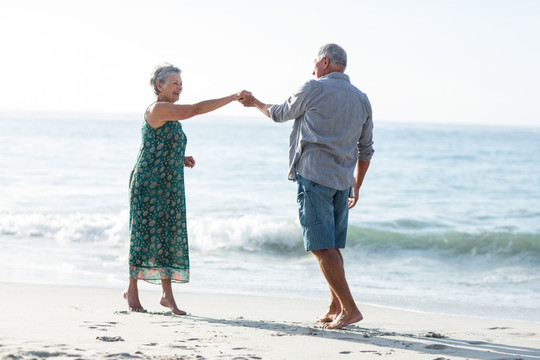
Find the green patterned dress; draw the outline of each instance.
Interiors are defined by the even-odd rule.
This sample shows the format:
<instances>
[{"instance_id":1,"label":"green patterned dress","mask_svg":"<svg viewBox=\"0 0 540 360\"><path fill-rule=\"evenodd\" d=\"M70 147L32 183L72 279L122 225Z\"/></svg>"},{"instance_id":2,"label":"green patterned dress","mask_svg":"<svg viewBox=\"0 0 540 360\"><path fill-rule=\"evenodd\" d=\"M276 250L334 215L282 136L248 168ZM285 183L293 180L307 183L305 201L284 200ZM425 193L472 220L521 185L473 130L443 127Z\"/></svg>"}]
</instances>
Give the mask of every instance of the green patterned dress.
<instances>
[{"instance_id":1,"label":"green patterned dress","mask_svg":"<svg viewBox=\"0 0 540 360\"><path fill-rule=\"evenodd\" d=\"M131 278L144 280L156 284L160 284L162 279L170 279L174 282L189 282L189 260L184 180L184 161L187 139L178 121L170 121L157 129L152 129L145 120L142 127L142 142L136 163L130 178L130 243L129 272Z\"/></svg>"}]
</instances>

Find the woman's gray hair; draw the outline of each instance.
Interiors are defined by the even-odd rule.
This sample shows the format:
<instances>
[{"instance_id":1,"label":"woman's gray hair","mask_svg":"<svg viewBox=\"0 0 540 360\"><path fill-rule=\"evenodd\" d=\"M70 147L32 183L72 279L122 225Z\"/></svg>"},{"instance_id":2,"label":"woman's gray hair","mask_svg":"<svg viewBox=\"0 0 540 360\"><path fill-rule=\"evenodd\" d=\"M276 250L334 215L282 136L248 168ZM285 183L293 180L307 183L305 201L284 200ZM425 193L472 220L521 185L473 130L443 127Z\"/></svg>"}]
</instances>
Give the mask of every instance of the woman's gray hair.
<instances>
[{"instance_id":1,"label":"woman's gray hair","mask_svg":"<svg viewBox=\"0 0 540 360\"><path fill-rule=\"evenodd\" d=\"M163 63L156 66L153 71L150 80L150 84L153 89L155 94L157 95L159 94L159 90L156 83L164 84L168 78L170 76L174 74L180 74L181 70L177 67L171 64L167 63Z\"/></svg>"},{"instance_id":2,"label":"woman's gray hair","mask_svg":"<svg viewBox=\"0 0 540 360\"><path fill-rule=\"evenodd\" d=\"M320 61L326 55L329 59L331 64L334 64L340 66L345 70L347 65L347 54L345 50L340 46L336 44L330 43L322 46L319 50L317 58L317 61Z\"/></svg>"}]
</instances>

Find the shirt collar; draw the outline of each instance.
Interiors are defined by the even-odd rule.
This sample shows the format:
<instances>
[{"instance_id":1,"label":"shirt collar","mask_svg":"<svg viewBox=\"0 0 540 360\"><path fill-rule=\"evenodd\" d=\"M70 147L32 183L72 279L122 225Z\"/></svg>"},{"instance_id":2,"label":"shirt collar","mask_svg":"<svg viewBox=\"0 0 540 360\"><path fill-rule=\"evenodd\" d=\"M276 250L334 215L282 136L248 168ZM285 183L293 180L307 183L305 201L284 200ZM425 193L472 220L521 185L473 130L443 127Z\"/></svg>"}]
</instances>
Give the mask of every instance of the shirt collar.
<instances>
[{"instance_id":1,"label":"shirt collar","mask_svg":"<svg viewBox=\"0 0 540 360\"><path fill-rule=\"evenodd\" d=\"M327 74L319 78L319 80L327 78L338 79L342 79L347 81L350 82L350 79L348 75L344 73L340 72L333 72L328 74Z\"/></svg>"}]
</instances>

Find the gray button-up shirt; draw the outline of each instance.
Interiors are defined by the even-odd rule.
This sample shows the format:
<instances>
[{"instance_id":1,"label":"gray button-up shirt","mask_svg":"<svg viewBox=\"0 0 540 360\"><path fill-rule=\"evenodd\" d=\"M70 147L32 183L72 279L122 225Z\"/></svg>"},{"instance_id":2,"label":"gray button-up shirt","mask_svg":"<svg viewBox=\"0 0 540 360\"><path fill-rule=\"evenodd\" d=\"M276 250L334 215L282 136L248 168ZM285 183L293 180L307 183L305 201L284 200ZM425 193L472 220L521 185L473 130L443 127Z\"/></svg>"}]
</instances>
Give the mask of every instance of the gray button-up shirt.
<instances>
[{"instance_id":1,"label":"gray button-up shirt","mask_svg":"<svg viewBox=\"0 0 540 360\"><path fill-rule=\"evenodd\" d=\"M333 72L317 79L308 81L284 103L280 105L273 105L269 110L270 116L274 121L279 122L295 119L290 137L289 160L289 179L295 181L297 173L305 178L325 186L338 190L344 190L354 185L354 171L357 159L370 161L374 151L373 147L372 132L373 127L371 106L367 96L350 83L348 75L338 72Z\"/></svg>"}]
</instances>

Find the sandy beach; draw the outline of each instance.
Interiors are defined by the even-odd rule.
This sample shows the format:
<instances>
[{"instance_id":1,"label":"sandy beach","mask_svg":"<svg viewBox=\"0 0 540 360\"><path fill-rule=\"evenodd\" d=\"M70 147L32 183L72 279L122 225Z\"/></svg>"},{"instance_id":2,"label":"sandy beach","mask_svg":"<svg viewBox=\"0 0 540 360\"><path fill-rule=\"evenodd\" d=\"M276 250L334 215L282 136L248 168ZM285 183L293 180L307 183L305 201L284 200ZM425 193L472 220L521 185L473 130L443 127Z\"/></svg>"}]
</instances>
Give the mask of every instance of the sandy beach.
<instances>
[{"instance_id":1,"label":"sandy beach","mask_svg":"<svg viewBox=\"0 0 540 360\"><path fill-rule=\"evenodd\" d=\"M176 295L179 306L188 312L188 316L175 316L158 304L159 291L141 290L140 298L149 313L129 313L118 289L70 287L0 283L0 359L7 359L282 359L368 359L373 358L406 359L540 359L540 323L532 323L424 314L359 304L365 320L341 330L325 330L313 320L325 309L325 302L307 300L231 295L187 294L177 291Z\"/></svg>"}]
</instances>

